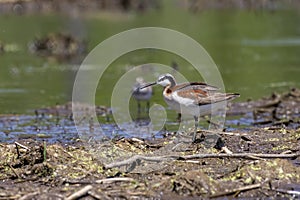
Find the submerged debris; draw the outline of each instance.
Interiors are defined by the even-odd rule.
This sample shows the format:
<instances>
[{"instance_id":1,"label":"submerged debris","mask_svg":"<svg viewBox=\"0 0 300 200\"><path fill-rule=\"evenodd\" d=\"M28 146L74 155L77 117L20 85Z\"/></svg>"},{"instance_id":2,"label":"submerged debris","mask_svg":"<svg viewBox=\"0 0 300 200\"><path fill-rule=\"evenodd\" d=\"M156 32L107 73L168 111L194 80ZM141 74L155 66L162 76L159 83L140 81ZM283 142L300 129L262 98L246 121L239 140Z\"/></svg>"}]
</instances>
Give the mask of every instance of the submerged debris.
<instances>
[{"instance_id":1,"label":"submerged debris","mask_svg":"<svg viewBox=\"0 0 300 200\"><path fill-rule=\"evenodd\" d=\"M297 129L300 125L300 89L292 88L289 92L282 94L277 94L275 93L269 97L263 98L255 101L239 102L230 102L230 108L227 112L227 114L232 115L242 115L247 121L252 121L252 125L264 127L266 126L279 127L284 126Z\"/></svg>"},{"instance_id":2,"label":"submerged debris","mask_svg":"<svg viewBox=\"0 0 300 200\"><path fill-rule=\"evenodd\" d=\"M75 57L76 56L80 56L84 54L87 48L85 42L74 37L72 35L60 33L51 33L45 37L36 39L29 44L29 48L30 52L34 53L41 56L49 57L53 57L59 60L67 60Z\"/></svg>"},{"instance_id":3,"label":"submerged debris","mask_svg":"<svg viewBox=\"0 0 300 200\"><path fill-rule=\"evenodd\" d=\"M99 116L106 117L106 116L111 114L111 108L103 106L96 106L94 107L90 105L83 104L83 103L68 102L64 104L58 104L54 106L38 109L35 110L35 114L38 116L47 115L51 115L63 117L68 117L72 119L72 112L73 114L72 106L74 106L76 110L76 111L80 112L84 115L90 114L90 110L95 109L96 115Z\"/></svg>"},{"instance_id":4,"label":"submerged debris","mask_svg":"<svg viewBox=\"0 0 300 200\"><path fill-rule=\"evenodd\" d=\"M9 52L16 52L20 50L20 47L16 44L12 43L8 44L3 42L0 40L0 56L2 53Z\"/></svg>"}]
</instances>

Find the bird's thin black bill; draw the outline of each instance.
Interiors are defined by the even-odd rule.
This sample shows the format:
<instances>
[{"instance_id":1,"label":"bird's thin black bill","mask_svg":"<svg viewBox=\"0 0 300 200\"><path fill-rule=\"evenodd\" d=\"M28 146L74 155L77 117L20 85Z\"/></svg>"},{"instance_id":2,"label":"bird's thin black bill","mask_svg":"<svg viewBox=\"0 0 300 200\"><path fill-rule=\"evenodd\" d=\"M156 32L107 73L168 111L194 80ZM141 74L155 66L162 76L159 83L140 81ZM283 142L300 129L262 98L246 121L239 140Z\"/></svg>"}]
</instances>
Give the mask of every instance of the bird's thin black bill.
<instances>
[{"instance_id":1,"label":"bird's thin black bill","mask_svg":"<svg viewBox=\"0 0 300 200\"><path fill-rule=\"evenodd\" d=\"M149 83L139 88L142 89L143 89L150 86L155 85L156 85L156 82L152 82L154 83Z\"/></svg>"}]
</instances>

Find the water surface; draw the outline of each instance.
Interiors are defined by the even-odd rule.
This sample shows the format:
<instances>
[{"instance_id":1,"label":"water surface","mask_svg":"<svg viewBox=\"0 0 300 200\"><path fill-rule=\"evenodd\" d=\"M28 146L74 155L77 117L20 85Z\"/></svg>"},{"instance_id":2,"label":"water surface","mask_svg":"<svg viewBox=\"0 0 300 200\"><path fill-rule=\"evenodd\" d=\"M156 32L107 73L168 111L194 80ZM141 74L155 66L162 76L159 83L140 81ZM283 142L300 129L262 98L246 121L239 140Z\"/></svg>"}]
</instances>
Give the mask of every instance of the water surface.
<instances>
[{"instance_id":1,"label":"water surface","mask_svg":"<svg viewBox=\"0 0 300 200\"><path fill-rule=\"evenodd\" d=\"M30 15L20 16L4 15L0 16L0 41L14 47L10 51L0 54L0 113L33 113L33 109L64 103L71 100L72 88L75 75L80 63L79 61L71 61L59 62L52 58L46 58L31 54L28 50L28 44L36 37L44 36L51 32L66 32L88 41L88 51L105 39L115 34L132 28L148 26L155 26L173 29L188 35L200 43L211 56L219 68L227 91L241 93L240 101L248 99L256 99L274 92L280 92L292 87L299 87L300 63L300 37L299 10L285 10L268 12L224 10L220 11L204 11L196 13L192 13L185 10L172 6L156 11L152 11L141 14L137 13L121 13L105 15L99 14L84 16L75 18L58 15ZM188 79L192 81L201 80L201 76L193 71L193 67L183 59L171 53L160 51L141 50L129 53L121 57L112 64L101 79L96 95L96 104L109 106L113 87L117 80L132 66L155 62L169 65L174 61L178 63L180 72ZM161 88L157 88L152 102L165 105L161 97ZM134 110L136 106L131 106Z\"/></svg>"}]
</instances>

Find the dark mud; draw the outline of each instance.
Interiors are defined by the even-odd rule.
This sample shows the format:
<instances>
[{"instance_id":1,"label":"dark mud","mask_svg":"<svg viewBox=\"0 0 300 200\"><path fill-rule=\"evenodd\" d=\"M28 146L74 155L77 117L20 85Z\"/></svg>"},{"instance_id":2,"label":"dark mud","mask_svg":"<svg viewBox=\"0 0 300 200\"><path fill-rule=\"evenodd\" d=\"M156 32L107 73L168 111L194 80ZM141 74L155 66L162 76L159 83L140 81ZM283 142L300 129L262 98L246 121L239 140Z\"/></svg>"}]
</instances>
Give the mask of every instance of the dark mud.
<instances>
[{"instance_id":1,"label":"dark mud","mask_svg":"<svg viewBox=\"0 0 300 200\"><path fill-rule=\"evenodd\" d=\"M0 199L172 199L223 199L230 198L234 199L257 198L300 199L300 127L299 120L300 96L299 90L294 89L284 94L275 94L267 98L240 103L232 103L229 108L229 116L236 127L222 132L201 132L206 139L210 133L221 136L223 146L219 148L209 147L200 141L194 144L177 139L183 135L173 135L163 138L149 140L134 138L123 138L110 140L99 144L92 143L88 144L75 137L73 143L53 143L29 139L20 139L14 143L0 143ZM36 116L42 116L42 110L38 110ZM52 110L43 109L44 115ZM56 105L56 110L64 111ZM247 122L247 128L241 122ZM65 117L70 118L67 111ZM233 154L228 154L229 150Z\"/></svg>"}]
</instances>

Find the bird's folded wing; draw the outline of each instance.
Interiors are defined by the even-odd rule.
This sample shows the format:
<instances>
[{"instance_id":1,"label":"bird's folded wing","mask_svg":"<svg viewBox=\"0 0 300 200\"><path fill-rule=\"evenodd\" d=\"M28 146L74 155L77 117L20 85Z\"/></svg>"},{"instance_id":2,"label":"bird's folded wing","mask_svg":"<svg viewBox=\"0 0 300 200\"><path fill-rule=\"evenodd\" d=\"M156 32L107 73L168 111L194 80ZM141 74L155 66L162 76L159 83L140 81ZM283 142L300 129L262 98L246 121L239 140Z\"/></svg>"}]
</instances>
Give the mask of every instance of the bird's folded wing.
<instances>
[{"instance_id":1,"label":"bird's folded wing","mask_svg":"<svg viewBox=\"0 0 300 200\"><path fill-rule=\"evenodd\" d=\"M175 91L180 91L192 89L195 90L203 90L205 92L211 91L215 91L219 90L219 88L211 85L205 84L207 83L197 82L193 82L189 83L184 83L177 85L172 89Z\"/></svg>"},{"instance_id":2,"label":"bird's folded wing","mask_svg":"<svg viewBox=\"0 0 300 200\"><path fill-rule=\"evenodd\" d=\"M229 93L222 93L216 92L212 92L207 96L203 98L199 97L198 98L198 99L194 101L194 103L199 105L212 104L224 101L229 101L239 96L239 94Z\"/></svg>"}]
</instances>

